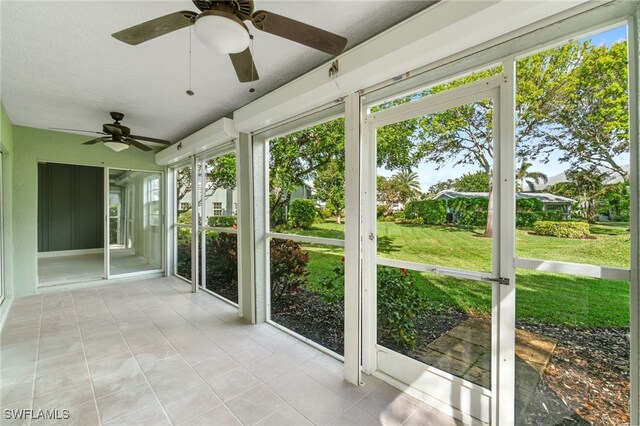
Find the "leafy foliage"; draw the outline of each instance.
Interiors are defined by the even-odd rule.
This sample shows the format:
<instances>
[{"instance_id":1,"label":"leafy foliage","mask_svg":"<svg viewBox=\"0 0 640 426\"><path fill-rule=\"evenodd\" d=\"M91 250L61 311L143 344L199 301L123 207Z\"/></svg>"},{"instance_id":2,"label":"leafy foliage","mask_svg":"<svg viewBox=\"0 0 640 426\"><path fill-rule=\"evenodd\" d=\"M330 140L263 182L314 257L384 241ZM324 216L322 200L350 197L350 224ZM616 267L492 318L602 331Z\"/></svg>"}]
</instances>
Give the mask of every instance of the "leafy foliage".
<instances>
[{"instance_id":1,"label":"leafy foliage","mask_svg":"<svg viewBox=\"0 0 640 426\"><path fill-rule=\"evenodd\" d=\"M306 283L306 277L308 276L307 267L309 259L309 255L303 252L301 246L297 242L289 240L273 238L270 243L270 257L271 299L274 303L296 292L300 286Z\"/></svg>"},{"instance_id":2,"label":"leafy foliage","mask_svg":"<svg viewBox=\"0 0 640 426\"><path fill-rule=\"evenodd\" d=\"M537 221L534 225L534 232L539 235L555 236L565 238L587 238L590 234L589 224L585 222L568 222Z\"/></svg>"},{"instance_id":3,"label":"leafy foliage","mask_svg":"<svg viewBox=\"0 0 640 426\"><path fill-rule=\"evenodd\" d=\"M336 223L341 223L341 215L343 214L345 206L345 179L344 170L345 172L343 157L330 162L323 168L318 170L315 175L313 183L316 192L315 196L319 199L325 202L325 207L336 219Z\"/></svg>"},{"instance_id":4,"label":"leafy foliage","mask_svg":"<svg viewBox=\"0 0 640 426\"><path fill-rule=\"evenodd\" d=\"M237 244L237 235L230 233L209 233L206 238L206 287L211 290L232 301L238 302L238 267Z\"/></svg>"},{"instance_id":5,"label":"leafy foliage","mask_svg":"<svg viewBox=\"0 0 640 426\"><path fill-rule=\"evenodd\" d=\"M302 199L295 199L291 201L289 213L289 218L293 227L300 229L309 229L314 222L316 215L316 206L314 200Z\"/></svg>"},{"instance_id":6,"label":"leafy foliage","mask_svg":"<svg viewBox=\"0 0 640 426\"><path fill-rule=\"evenodd\" d=\"M441 225L445 224L447 217L446 202L442 200L425 200L421 201L415 201L408 203L405 209L405 219L422 219L422 223L429 225Z\"/></svg>"},{"instance_id":7,"label":"leafy foliage","mask_svg":"<svg viewBox=\"0 0 640 426\"><path fill-rule=\"evenodd\" d=\"M394 339L396 343L402 347L410 349L415 347L418 332L414 320L420 313L422 304L422 298L413 279L406 270L378 266L377 271L378 326L379 332Z\"/></svg>"},{"instance_id":8,"label":"leafy foliage","mask_svg":"<svg viewBox=\"0 0 640 426\"><path fill-rule=\"evenodd\" d=\"M233 227L237 225L237 216L209 216L208 219L208 226L213 227Z\"/></svg>"}]
</instances>

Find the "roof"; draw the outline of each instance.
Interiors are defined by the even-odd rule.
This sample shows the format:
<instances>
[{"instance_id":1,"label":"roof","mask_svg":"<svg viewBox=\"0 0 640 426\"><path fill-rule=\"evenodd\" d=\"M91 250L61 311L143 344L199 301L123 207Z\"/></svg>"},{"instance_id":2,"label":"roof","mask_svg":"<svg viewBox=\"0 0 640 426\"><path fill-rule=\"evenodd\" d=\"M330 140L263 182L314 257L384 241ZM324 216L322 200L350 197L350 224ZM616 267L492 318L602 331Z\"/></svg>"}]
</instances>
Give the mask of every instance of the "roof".
<instances>
[{"instance_id":1,"label":"roof","mask_svg":"<svg viewBox=\"0 0 640 426\"><path fill-rule=\"evenodd\" d=\"M555 203L564 204L576 203L576 200L550 193L540 193L518 192L516 195L516 199L537 199L545 204L551 204ZM488 198L488 192L462 192L451 190L445 190L438 193L434 198L437 200L445 200L459 198Z\"/></svg>"}]
</instances>

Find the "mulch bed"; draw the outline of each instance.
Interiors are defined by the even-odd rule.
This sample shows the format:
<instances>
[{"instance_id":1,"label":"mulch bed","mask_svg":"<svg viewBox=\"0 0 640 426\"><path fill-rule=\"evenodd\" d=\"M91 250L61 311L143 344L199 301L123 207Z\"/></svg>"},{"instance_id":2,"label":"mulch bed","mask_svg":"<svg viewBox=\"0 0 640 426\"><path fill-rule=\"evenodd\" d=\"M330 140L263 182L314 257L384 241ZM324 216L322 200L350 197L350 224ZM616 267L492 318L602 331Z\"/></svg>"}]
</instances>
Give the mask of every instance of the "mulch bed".
<instances>
[{"instance_id":1,"label":"mulch bed","mask_svg":"<svg viewBox=\"0 0 640 426\"><path fill-rule=\"evenodd\" d=\"M630 345L628 337L628 329L574 329L566 327L548 325L518 324L519 328L556 339L558 343L547 366L526 414L520 420L520 424L541 425L623 425L629 423L629 391Z\"/></svg>"},{"instance_id":2,"label":"mulch bed","mask_svg":"<svg viewBox=\"0 0 640 426\"><path fill-rule=\"evenodd\" d=\"M623 425L629 423L629 371L630 347L627 329L574 329L566 327L540 324L519 323L517 327L538 334L556 339L558 343L527 410L518 420L519 425ZM330 304L314 293L302 289L295 294L272 304L272 320L339 354L343 354L343 324L344 312L342 304ZM451 309L443 311L428 311L414 321L420 331L416 347L422 347L469 318L469 316ZM408 352L398 347L392 338L381 333L379 340L384 346L403 353Z\"/></svg>"}]
</instances>

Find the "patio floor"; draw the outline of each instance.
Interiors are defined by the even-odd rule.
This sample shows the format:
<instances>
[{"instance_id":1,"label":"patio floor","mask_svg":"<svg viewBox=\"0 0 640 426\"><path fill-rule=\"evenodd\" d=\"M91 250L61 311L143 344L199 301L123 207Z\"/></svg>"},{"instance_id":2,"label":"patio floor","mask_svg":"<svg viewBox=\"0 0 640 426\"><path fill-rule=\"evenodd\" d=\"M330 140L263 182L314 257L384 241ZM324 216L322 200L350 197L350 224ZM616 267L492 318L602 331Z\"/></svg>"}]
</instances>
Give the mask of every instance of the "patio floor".
<instances>
[{"instance_id":1,"label":"patio floor","mask_svg":"<svg viewBox=\"0 0 640 426\"><path fill-rule=\"evenodd\" d=\"M69 425L175 425L179 424L214 425L252 424L275 425L335 424L456 425L460 423L410 396L370 376L364 376L365 386L357 387L342 380L343 364L268 324L250 325L237 317L237 309L204 292L191 293L189 285L175 277L105 284L85 289L53 292L14 300L0 338L0 379L2 424L44 425L53 423L47 420L7 419L5 410L33 409L35 414L40 410L68 410L68 418L54 423Z\"/></svg>"}]
</instances>

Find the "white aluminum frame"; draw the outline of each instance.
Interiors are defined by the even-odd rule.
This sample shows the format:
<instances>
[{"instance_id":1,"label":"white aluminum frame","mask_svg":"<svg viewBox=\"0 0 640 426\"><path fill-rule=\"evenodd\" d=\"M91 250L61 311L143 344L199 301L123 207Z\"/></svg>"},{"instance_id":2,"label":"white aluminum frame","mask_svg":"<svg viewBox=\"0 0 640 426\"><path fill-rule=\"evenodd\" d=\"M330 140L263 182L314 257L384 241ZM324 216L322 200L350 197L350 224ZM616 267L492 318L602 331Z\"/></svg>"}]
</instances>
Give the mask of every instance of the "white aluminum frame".
<instances>
[{"instance_id":1,"label":"white aluminum frame","mask_svg":"<svg viewBox=\"0 0 640 426\"><path fill-rule=\"evenodd\" d=\"M4 245L5 241L4 224L4 214L8 211L5 206L3 187L4 177L3 179L4 167L3 163L4 159L3 153L0 149L0 221L0 306L2 305L6 297L5 280L5 262Z\"/></svg>"},{"instance_id":2,"label":"white aluminum frame","mask_svg":"<svg viewBox=\"0 0 640 426\"><path fill-rule=\"evenodd\" d=\"M205 201L206 185L206 177L204 164L207 160L221 156L232 154L236 155L236 189L237 215L239 223L239 212L241 211L242 205L240 198L239 177L239 137L230 143L226 143L212 150L201 153L194 157L197 171L197 166L200 165L200 173L197 178L201 183L199 192L199 199L201 200L200 213L198 220L200 236L200 242L199 261L201 265L206 265L206 231L211 231L222 233L236 234L238 236L237 240L238 250L238 303L232 301L206 288L206 267L201 267L201 273L199 277L198 289L206 292L221 300L226 302L242 311L242 290L240 287L241 282L240 277L241 262L240 247L240 222L237 229L220 227L210 227L205 220L206 216L206 205ZM195 221L192 216L192 222L197 222ZM196 183L195 179L192 186Z\"/></svg>"},{"instance_id":3,"label":"white aluminum frame","mask_svg":"<svg viewBox=\"0 0 640 426\"><path fill-rule=\"evenodd\" d=\"M109 236L110 225L109 220L109 190L110 188L109 175L110 170L115 170L159 174L160 176L160 184L164 185L166 181L165 175L165 171L157 170L131 169L119 167L103 167L104 171L104 247L104 279L108 280L114 278L118 279L142 276L152 274L165 273L168 261L164 247L167 245L167 235L162 230L166 229L166 215L163 213L161 217L162 222L160 226L161 230L160 234L161 242L161 254L162 258L160 268L117 274L110 274L110 251L109 247L110 243ZM162 187L160 190L161 201L160 206L160 212L167 212L166 190Z\"/></svg>"},{"instance_id":4,"label":"white aluminum frame","mask_svg":"<svg viewBox=\"0 0 640 426\"><path fill-rule=\"evenodd\" d=\"M513 167L513 160L501 164L502 156L495 155L505 149L513 152L513 136L507 135L515 124L507 125L514 116L505 117L501 105L505 100L505 90L514 89L513 81L509 86L509 74L503 74L491 77L392 108L369 114L365 119L365 155L367 159L364 166L366 201L363 229L369 239L365 242L363 291L365 295L365 316L363 324L365 332L365 371L398 385L422 399L464 422L504 423L513 422L515 386L515 345L509 339L515 340L515 300L513 263L515 235L515 180L504 168ZM383 126L434 113L486 99L492 99L494 111L494 161L493 165L494 207L493 265L491 274L382 258L377 257L376 182L376 129ZM492 282L492 390L486 389L467 381L378 345L377 340L377 278L376 267L382 265L430 272L460 278L489 282L500 277L509 279L509 286ZM504 194L510 187L513 194ZM509 228L508 223L514 223L514 228Z\"/></svg>"},{"instance_id":5,"label":"white aluminum frame","mask_svg":"<svg viewBox=\"0 0 640 426\"><path fill-rule=\"evenodd\" d=\"M274 232L270 232L269 213L269 141L276 138L327 122L346 115L345 104L341 101L317 108L306 114L299 115L290 120L263 129L251 138L254 143L253 156L258 148L263 155L259 164L253 161L254 171L254 184L263 183L260 193L254 192L254 208L256 203L263 203L264 221L260 227L264 226L264 234L254 236L254 245L259 240L264 241L264 259L256 252L254 262L264 261L260 266L261 272L264 271L264 298L265 302L264 311L265 322L275 326L294 337L320 350L324 353L336 359L346 362L344 357L273 321L271 317L270 270L270 246L269 242L271 238L285 239L313 244L319 244L345 248L345 240ZM352 372L348 379L351 383L359 384L359 371L355 376ZM359 360L351 359L351 357L359 357L358 353L354 354L350 352L350 364L354 365L359 364ZM349 261L346 257L345 249L345 270ZM356 258L352 257L351 262L357 262ZM347 282L347 276L345 272L345 287ZM255 178L260 174L260 182ZM260 310L261 307L256 306L256 311ZM352 345L359 344L351 340ZM347 327L345 311L345 328ZM345 139L345 155L347 149ZM359 333L359 325L355 329ZM345 169L348 167L345 160ZM260 317L257 311L255 316ZM347 125L345 121L345 133ZM345 228L345 239L347 233Z\"/></svg>"}]
</instances>

